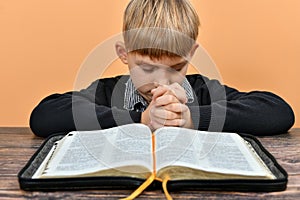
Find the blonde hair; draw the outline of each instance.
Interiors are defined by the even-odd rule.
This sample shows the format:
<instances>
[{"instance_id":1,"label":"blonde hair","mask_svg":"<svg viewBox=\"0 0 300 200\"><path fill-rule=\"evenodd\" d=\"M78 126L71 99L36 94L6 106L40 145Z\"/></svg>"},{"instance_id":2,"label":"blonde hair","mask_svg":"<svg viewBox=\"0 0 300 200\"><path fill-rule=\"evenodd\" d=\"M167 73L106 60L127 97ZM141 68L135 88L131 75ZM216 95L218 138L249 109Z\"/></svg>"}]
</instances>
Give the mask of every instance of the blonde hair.
<instances>
[{"instance_id":1,"label":"blonde hair","mask_svg":"<svg viewBox=\"0 0 300 200\"><path fill-rule=\"evenodd\" d=\"M131 0L128 5L124 13L123 26L123 34L126 47L128 51L138 53L138 54L150 56L150 58L160 58L164 56L172 57L185 56L189 53L198 35L198 28L200 24L198 15L188 0Z\"/></svg>"}]
</instances>

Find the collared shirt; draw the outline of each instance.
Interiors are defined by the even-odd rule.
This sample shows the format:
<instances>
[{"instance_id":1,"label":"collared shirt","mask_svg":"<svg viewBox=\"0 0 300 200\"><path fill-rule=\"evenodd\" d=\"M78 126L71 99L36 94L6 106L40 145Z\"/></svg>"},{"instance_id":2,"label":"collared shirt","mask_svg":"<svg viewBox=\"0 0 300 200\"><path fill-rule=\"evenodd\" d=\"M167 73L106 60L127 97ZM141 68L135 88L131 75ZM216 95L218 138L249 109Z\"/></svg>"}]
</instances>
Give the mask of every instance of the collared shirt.
<instances>
[{"instance_id":1,"label":"collared shirt","mask_svg":"<svg viewBox=\"0 0 300 200\"><path fill-rule=\"evenodd\" d=\"M148 104L146 100L142 97L136 89L133 83L131 78L130 77L126 83L125 93L124 102L124 108L127 110L134 110L138 112L142 112L147 108ZM190 84L186 78L185 78L182 84L182 86L184 89L185 90L188 101L188 103L192 103L194 100L193 94L193 90Z\"/></svg>"}]
</instances>

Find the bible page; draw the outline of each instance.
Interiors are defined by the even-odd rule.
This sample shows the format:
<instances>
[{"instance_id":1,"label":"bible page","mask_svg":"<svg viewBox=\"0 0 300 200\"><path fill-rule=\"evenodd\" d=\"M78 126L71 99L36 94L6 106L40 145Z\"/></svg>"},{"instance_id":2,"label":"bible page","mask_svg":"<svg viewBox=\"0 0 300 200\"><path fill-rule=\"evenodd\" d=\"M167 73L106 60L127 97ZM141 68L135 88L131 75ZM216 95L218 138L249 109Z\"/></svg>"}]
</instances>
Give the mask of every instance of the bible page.
<instances>
[{"instance_id":1,"label":"bible page","mask_svg":"<svg viewBox=\"0 0 300 200\"><path fill-rule=\"evenodd\" d=\"M207 132L182 128L170 127L166 128L162 128L156 132L155 136L156 138L156 169L158 170L167 166L182 166L207 171L209 172L253 176L273 176L271 173L253 153L238 134L230 133Z\"/></svg>"},{"instance_id":2,"label":"bible page","mask_svg":"<svg viewBox=\"0 0 300 200\"><path fill-rule=\"evenodd\" d=\"M152 150L152 134L150 130L147 126L139 124L130 124L108 129L92 131L77 131L71 132L63 138L63 142L60 142L59 148L56 149L52 157L49 161L43 174L48 177L55 176L71 176L96 172L102 170L111 169L126 166L142 166L148 169L148 172L152 172L153 165ZM135 170L131 173L144 173L137 171ZM125 169L130 170L130 167Z\"/></svg>"}]
</instances>

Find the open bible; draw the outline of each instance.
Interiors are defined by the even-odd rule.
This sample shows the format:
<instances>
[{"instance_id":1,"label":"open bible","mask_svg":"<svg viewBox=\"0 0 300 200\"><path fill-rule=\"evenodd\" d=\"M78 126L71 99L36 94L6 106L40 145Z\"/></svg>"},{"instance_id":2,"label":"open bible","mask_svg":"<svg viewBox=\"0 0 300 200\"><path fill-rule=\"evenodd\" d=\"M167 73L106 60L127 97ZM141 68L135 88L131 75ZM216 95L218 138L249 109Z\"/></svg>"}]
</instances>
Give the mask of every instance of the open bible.
<instances>
[{"instance_id":1,"label":"open bible","mask_svg":"<svg viewBox=\"0 0 300 200\"><path fill-rule=\"evenodd\" d=\"M52 141L52 146L41 148L31 160L32 166L27 166L19 173L19 180L22 189L31 189L33 183L41 183L36 189L61 189L57 183L62 180L64 184L75 182L74 188L89 188L84 184L93 179L94 184L92 188L98 188L94 185L105 188L115 185L120 188L126 188L131 185L135 187L141 184L151 176L156 180L152 185L153 188L160 181L168 179L167 189L197 189L198 187L214 189L218 187L233 190L256 190L260 183L265 186L272 185L269 190L280 190L285 189L287 178L286 172L277 164L275 160L261 145L257 140L247 139L235 133L208 132L175 127L163 127L152 133L148 127L142 124L130 124L108 129L91 131L73 131ZM37 158L45 149L42 158ZM280 186L274 188L276 181ZM62 189L68 187L61 184ZM266 186L260 190L268 190ZM51 183L57 186L51 188ZM244 187L238 187L244 183ZM30 181L26 180L29 176Z\"/></svg>"}]
</instances>

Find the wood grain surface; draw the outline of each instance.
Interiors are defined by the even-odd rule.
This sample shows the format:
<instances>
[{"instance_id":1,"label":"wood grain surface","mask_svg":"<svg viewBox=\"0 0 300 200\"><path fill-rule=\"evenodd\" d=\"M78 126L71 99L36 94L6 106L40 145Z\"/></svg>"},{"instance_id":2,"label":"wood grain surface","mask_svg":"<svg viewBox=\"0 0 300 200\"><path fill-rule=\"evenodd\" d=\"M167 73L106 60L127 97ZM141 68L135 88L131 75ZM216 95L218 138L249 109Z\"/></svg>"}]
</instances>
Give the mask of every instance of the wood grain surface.
<instances>
[{"instance_id":1,"label":"wood grain surface","mask_svg":"<svg viewBox=\"0 0 300 200\"><path fill-rule=\"evenodd\" d=\"M126 197L133 191L129 190L94 190L72 191L44 192L28 192L20 189L17 177L17 173L20 171L44 140L33 135L29 128L9 128L1 127L0 132L0 199L87 199L117 199ZM294 128L289 133L275 136L267 136L258 138L264 146L277 160L280 165L288 172L289 178L288 186L286 190L281 192L261 193L218 192L210 191L189 191L171 192L173 199L228 199L232 200L239 199L269 199L276 200L289 199L293 200L300 199L300 128ZM165 199L163 192L159 189L154 191L145 191L137 199Z\"/></svg>"}]
</instances>

